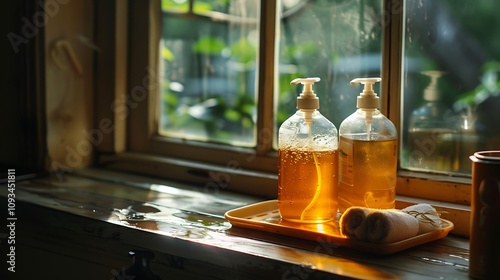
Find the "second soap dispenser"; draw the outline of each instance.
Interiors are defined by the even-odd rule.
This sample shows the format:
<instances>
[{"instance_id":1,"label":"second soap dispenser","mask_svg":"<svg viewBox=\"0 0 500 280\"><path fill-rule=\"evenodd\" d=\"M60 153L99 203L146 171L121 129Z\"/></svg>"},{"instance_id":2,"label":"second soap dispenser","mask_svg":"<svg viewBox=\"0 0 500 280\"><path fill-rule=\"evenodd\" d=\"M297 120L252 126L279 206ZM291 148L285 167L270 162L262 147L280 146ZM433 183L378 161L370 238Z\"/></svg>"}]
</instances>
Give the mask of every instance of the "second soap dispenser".
<instances>
[{"instance_id":1,"label":"second soap dispenser","mask_svg":"<svg viewBox=\"0 0 500 280\"><path fill-rule=\"evenodd\" d=\"M458 146L456 139L458 132L457 122L458 116L455 116L441 100L441 93L438 87L438 79L443 76L446 72L436 71L424 71L422 74L429 76L431 81L424 91L423 96L424 104L413 111L409 118L408 141L409 153L408 164L408 168L416 170L427 170L447 172L456 171L458 163L454 160L456 151ZM469 155L474 153L472 150ZM468 157L465 157L469 163Z\"/></svg>"},{"instance_id":2,"label":"second soap dispenser","mask_svg":"<svg viewBox=\"0 0 500 280\"><path fill-rule=\"evenodd\" d=\"M378 110L379 104L379 98L373 90L373 84L380 81L380 78L356 78L349 83L353 85L360 83L366 87L357 99L357 110L343 121L339 128L339 190L338 194L339 208L341 212L352 206L359 206L383 209L395 208L395 192L397 165L397 132L393 123Z\"/></svg>"},{"instance_id":3,"label":"second soap dispenser","mask_svg":"<svg viewBox=\"0 0 500 280\"><path fill-rule=\"evenodd\" d=\"M303 91L297 99L297 112L286 120L279 129L278 142L279 161L278 174L278 208L282 219L289 221L303 223L317 223L329 221L334 219L338 210L337 196L338 176L338 133L336 127L318 111L320 101L312 89L314 83L321 80L317 78L299 78L292 81L291 85L303 84Z\"/></svg>"}]
</instances>

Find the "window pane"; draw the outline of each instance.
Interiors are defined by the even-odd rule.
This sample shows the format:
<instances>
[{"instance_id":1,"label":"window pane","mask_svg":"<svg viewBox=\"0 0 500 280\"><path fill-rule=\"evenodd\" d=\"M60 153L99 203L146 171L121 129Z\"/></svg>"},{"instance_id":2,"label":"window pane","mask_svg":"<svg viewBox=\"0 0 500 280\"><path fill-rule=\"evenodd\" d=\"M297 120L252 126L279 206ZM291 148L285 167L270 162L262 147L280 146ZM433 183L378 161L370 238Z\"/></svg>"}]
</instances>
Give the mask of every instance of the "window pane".
<instances>
[{"instance_id":1,"label":"window pane","mask_svg":"<svg viewBox=\"0 0 500 280\"><path fill-rule=\"evenodd\" d=\"M402 135L401 166L411 170L434 171L440 173L467 175L471 173L471 162L468 156L479 150L500 149L500 115L498 111L500 107L500 81L498 77L500 70L500 39L491 32L500 28L500 19L496 12L500 7L500 2L493 0L473 1L439 0L408 0L405 7L402 93L404 101L402 105Z\"/></svg>"},{"instance_id":2,"label":"window pane","mask_svg":"<svg viewBox=\"0 0 500 280\"><path fill-rule=\"evenodd\" d=\"M229 0L162 0L162 10L168 12L188 12L190 8L190 5L192 5L192 9L194 13L199 14L217 12L224 12L226 17L229 12L228 10L231 5L228 5Z\"/></svg>"},{"instance_id":3,"label":"window pane","mask_svg":"<svg viewBox=\"0 0 500 280\"><path fill-rule=\"evenodd\" d=\"M348 84L353 79L359 77L381 77L382 17L381 13L382 1L370 1L318 0L314 1L300 0L282 0L283 10L280 27L279 58L279 85L276 121L277 128L296 111L296 98L303 88L290 86L290 80L299 77L320 77L321 81L315 84L314 89L320 100L320 112L339 128L341 122L356 110L356 99L362 89L358 87L353 87ZM376 84L375 91L380 95L380 85ZM381 98L385 97L382 92Z\"/></svg>"},{"instance_id":4,"label":"window pane","mask_svg":"<svg viewBox=\"0 0 500 280\"><path fill-rule=\"evenodd\" d=\"M172 12L188 12L189 10L189 1L185 1L167 0L162 0L161 5L162 5L162 9L163 11Z\"/></svg>"},{"instance_id":5,"label":"window pane","mask_svg":"<svg viewBox=\"0 0 500 280\"><path fill-rule=\"evenodd\" d=\"M255 87L256 67L259 31L260 0L220 0L193 1L193 10L188 14L174 12L177 3L189 8L189 1L164 1L162 2L163 18L163 26L161 46L162 83L160 125L160 134L169 137L223 143L242 146L255 146L255 110L256 98Z\"/></svg>"}]
</instances>

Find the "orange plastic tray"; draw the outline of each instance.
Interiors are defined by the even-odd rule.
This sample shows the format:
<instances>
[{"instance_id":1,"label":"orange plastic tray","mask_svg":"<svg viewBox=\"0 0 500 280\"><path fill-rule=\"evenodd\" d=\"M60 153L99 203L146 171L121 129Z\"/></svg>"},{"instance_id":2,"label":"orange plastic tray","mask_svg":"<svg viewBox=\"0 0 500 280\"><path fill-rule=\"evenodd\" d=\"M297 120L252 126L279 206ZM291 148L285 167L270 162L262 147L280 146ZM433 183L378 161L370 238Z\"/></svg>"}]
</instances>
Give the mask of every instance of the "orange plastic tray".
<instances>
[{"instance_id":1,"label":"orange plastic tray","mask_svg":"<svg viewBox=\"0 0 500 280\"><path fill-rule=\"evenodd\" d=\"M321 240L326 240L330 243L338 245L378 254L390 254L429 242L443 238L454 228L453 222L442 219L442 228L437 230L400 241L392 243L371 243L348 238L340 234L338 221L318 224L300 224L281 220L278 208L278 204L277 200L270 200L227 211L224 216L233 226L246 228L285 235L305 239L316 241Z\"/></svg>"}]
</instances>

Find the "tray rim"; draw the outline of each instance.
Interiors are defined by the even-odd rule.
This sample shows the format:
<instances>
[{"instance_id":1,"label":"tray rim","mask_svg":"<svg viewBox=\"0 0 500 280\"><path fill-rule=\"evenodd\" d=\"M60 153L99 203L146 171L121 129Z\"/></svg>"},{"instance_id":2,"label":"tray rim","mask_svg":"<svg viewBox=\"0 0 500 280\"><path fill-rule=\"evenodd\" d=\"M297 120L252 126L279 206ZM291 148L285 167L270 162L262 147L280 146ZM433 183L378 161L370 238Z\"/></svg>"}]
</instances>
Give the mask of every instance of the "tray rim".
<instances>
[{"instance_id":1,"label":"tray rim","mask_svg":"<svg viewBox=\"0 0 500 280\"><path fill-rule=\"evenodd\" d=\"M320 232L316 232L263 221L251 220L248 217L250 212L251 216L256 216L273 211L277 211L277 200L273 199L252 204L230 210L225 213L224 217L230 222L232 226L256 230L303 239L314 241L320 238L324 238L341 247L345 247L382 255L387 255L408 249L420 245L446 237L450 231L454 229L454 225L451 221L444 219L440 219L448 225L437 230L392 243L372 243L329 234Z\"/></svg>"}]
</instances>

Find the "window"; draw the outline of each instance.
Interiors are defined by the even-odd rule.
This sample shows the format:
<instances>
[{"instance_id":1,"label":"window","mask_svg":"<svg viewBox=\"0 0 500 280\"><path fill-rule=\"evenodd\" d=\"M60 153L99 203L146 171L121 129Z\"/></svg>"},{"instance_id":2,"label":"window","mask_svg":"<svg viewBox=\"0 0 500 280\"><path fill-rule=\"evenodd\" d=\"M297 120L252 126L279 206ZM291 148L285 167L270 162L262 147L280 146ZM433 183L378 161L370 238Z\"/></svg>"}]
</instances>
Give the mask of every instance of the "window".
<instances>
[{"instance_id":1,"label":"window","mask_svg":"<svg viewBox=\"0 0 500 280\"><path fill-rule=\"evenodd\" d=\"M500 122L500 115L494 111L500 109L499 82L498 76L500 68L500 41L489 32L500 24L494 11L500 6L496 1L483 1L478 5L465 1L458 5L456 1L422 1L410 0L405 3L402 87L403 100L402 107L402 149L401 166L406 169L457 175L471 175L471 162L468 157L476 151L500 149L498 126Z\"/></svg>"},{"instance_id":2,"label":"window","mask_svg":"<svg viewBox=\"0 0 500 280\"><path fill-rule=\"evenodd\" d=\"M129 101L126 105L129 122L126 127L127 139L119 162L103 155L101 162L108 166L141 172L218 188L223 188L275 198L277 192L276 131L280 124L295 111L295 99L300 89L289 85L290 79L302 76L318 76L322 79L315 88L321 100L320 111L338 127L343 119L355 110L355 100L361 89L349 86L349 80L357 77L382 76L383 82L375 91L381 95L382 111L398 126L400 139L398 194L468 206L470 199L470 174L467 157L474 149L498 149L498 115L490 113L498 106L496 48L496 38L487 32L496 20L493 0L476 4L454 5L452 1L331 1L321 0L239 1L138 0L130 2L130 46ZM424 107L436 98L437 93L429 93L433 100L425 100L425 92L439 92L443 112ZM426 127L423 123L425 113L437 114L438 120ZM466 206L449 215L468 221ZM476 13L491 20L479 21ZM161 86L155 86L146 81L156 81Z\"/></svg>"},{"instance_id":3,"label":"window","mask_svg":"<svg viewBox=\"0 0 500 280\"><path fill-rule=\"evenodd\" d=\"M321 100L321 112L338 126L342 120L355 110L356 97L361 89L349 86L349 81L356 77L381 76L382 25L381 21L382 1L372 3L337 1L282 1L277 4L273 1L207 1L181 1L163 0L161 4L161 36L159 44L160 78L158 129L153 141L160 145L179 148L160 149L162 154L187 159L198 159L191 154L200 154L206 160L202 147L217 149L221 152L236 150L238 154L236 159L242 166L269 172L276 172L275 156L277 127L296 110L296 99L301 89L290 86L290 81L296 77L317 76L323 80L314 87ZM223 164L236 155L229 153L221 159L208 158L209 162ZM189 153L183 151L181 143L189 143L194 150ZM261 159L269 163L261 165Z\"/></svg>"},{"instance_id":4,"label":"window","mask_svg":"<svg viewBox=\"0 0 500 280\"><path fill-rule=\"evenodd\" d=\"M258 65L260 1L194 1L191 7L187 1L163 0L162 5L162 35L161 50L163 66L160 119L160 135L177 138L230 144L236 146L251 147L256 145L257 117L256 105L258 101L255 84L259 82L259 66L272 68L275 62L271 60L263 61L264 65ZM282 1L278 8L281 12L278 17L280 35L277 39L276 46L279 54L273 72L277 82L274 100L277 106L274 127L278 127L283 121L295 112L297 91L288 84L295 77L318 76L324 80L315 86L323 102L321 111L337 124L354 110L357 89L348 89L348 80L360 75L380 75L381 29L379 23L381 3L376 1L372 4L323 1L289 1ZM187 33L187 29L196 30Z\"/></svg>"},{"instance_id":5,"label":"window","mask_svg":"<svg viewBox=\"0 0 500 280\"><path fill-rule=\"evenodd\" d=\"M161 59L161 80L159 134L166 137L219 143L245 147L256 146L255 126L257 97L255 88L257 61L257 52L259 45L259 25L260 4L258 0L251 1L194 1L191 7L188 1L162 1L162 36L160 45Z\"/></svg>"}]
</instances>

